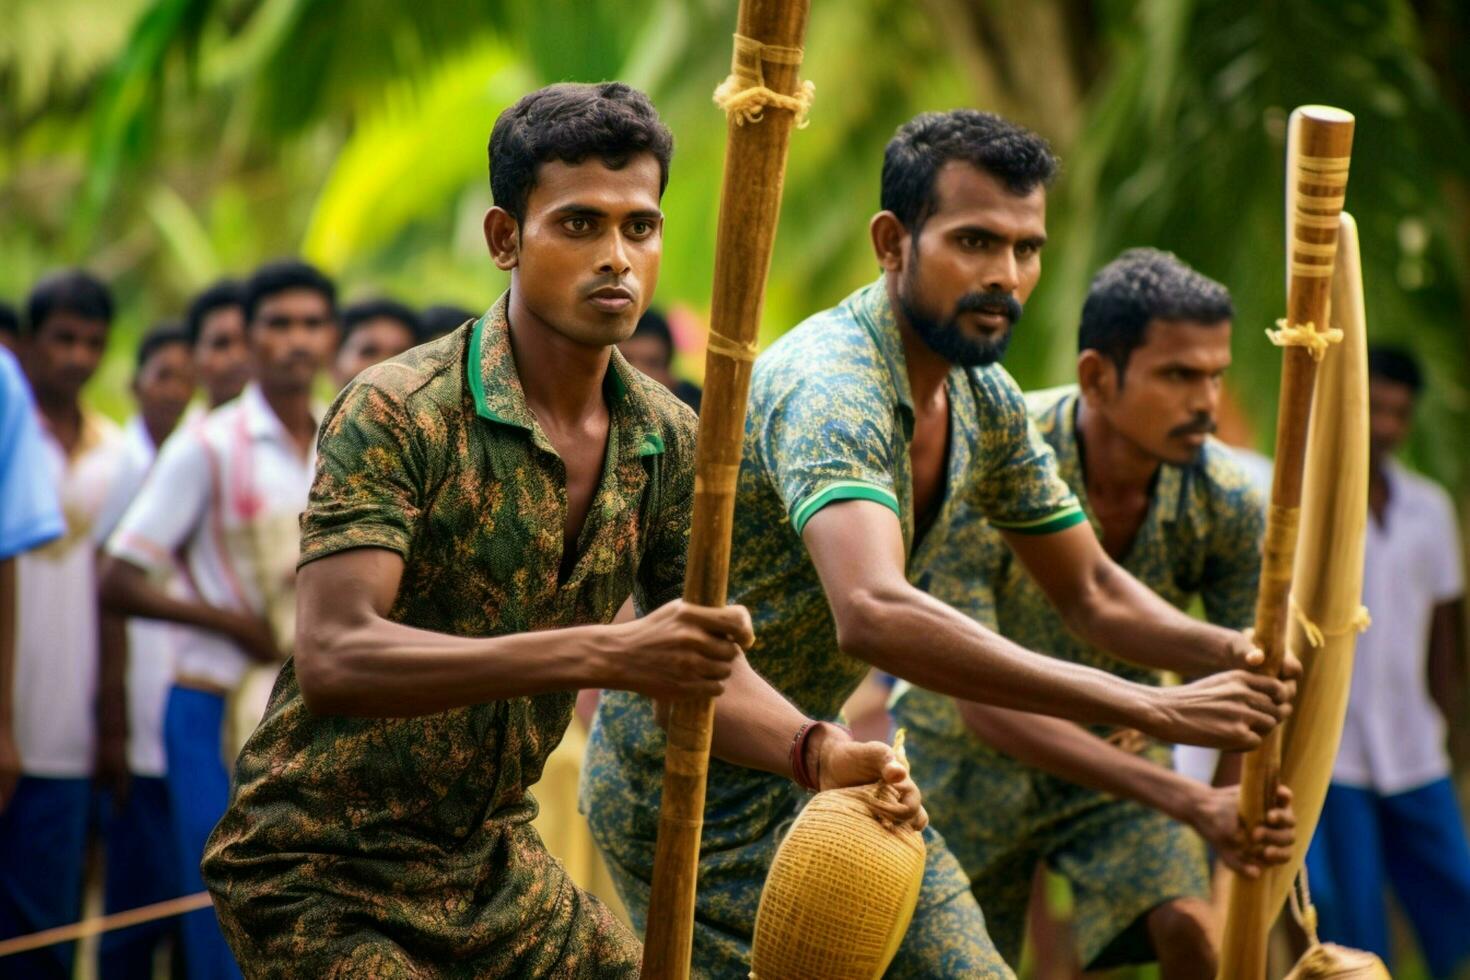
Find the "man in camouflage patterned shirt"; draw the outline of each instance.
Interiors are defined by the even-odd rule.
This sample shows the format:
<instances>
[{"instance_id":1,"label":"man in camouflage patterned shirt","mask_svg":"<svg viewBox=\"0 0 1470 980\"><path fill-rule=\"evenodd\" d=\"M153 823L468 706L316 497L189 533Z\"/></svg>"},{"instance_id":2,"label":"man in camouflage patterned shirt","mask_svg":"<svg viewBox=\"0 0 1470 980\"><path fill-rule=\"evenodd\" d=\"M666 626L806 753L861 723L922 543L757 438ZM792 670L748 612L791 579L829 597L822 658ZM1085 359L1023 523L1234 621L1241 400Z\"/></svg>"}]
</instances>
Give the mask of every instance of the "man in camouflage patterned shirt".
<instances>
[{"instance_id":1,"label":"man in camouflage patterned shirt","mask_svg":"<svg viewBox=\"0 0 1470 980\"><path fill-rule=\"evenodd\" d=\"M497 266L510 272L511 288L477 322L365 371L340 395L321 427L316 478L303 520L296 655L283 669L265 717L239 757L230 807L211 839L202 867L228 938L247 977L631 977L637 973L640 946L599 901L576 888L530 826L538 807L528 791L568 725L578 688L620 689L658 698L714 696L728 683L754 711L753 723L735 724L736 760L788 776L788 734L806 720L744 667L740 652L752 639L743 608L702 609L680 602L693 490L694 415L669 392L629 367L612 345L630 335L657 282L670 138L645 96L617 83L551 86L527 96L499 117L490 144L494 206L485 217L486 240ZM829 738L817 765L839 786L885 779L899 790L896 819L923 820L914 786L883 744ZM649 615L633 623L607 626L630 593Z\"/></svg>"}]
</instances>

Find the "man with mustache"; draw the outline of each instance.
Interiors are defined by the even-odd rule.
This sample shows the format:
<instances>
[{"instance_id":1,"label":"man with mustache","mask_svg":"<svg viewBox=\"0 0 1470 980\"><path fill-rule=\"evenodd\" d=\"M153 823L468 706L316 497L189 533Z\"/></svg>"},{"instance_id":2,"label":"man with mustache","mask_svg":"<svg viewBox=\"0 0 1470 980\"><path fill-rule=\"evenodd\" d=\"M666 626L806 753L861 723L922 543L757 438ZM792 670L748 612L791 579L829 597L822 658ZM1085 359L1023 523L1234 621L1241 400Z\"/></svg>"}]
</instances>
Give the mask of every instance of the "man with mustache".
<instances>
[{"instance_id":1,"label":"man with mustache","mask_svg":"<svg viewBox=\"0 0 1470 980\"><path fill-rule=\"evenodd\" d=\"M922 115L901 128L884 154L881 211L869 225L881 278L783 336L755 365L736 507L729 595L750 609L757 639L746 655L753 667L806 714L831 721L872 666L947 694L1099 724L1140 728L1164 739L1246 748L1286 715L1293 685L1244 672L1261 657L1242 634L1194 621L1145 589L1107 556L1031 424L1017 386L996 362L1040 273L1046 190L1057 164L1042 139L992 114L960 110ZM710 763L693 958L700 977L745 977L760 890L782 830L805 800L797 787L754 771ZM1094 668L1040 657L978 624L967 595L948 606L926 591L933 572L963 557L964 525L985 518L995 525L1068 622L1095 642L1147 662L1214 676L1174 690L1136 684ZM647 800L658 798L665 744L649 704L611 691L602 698L584 773L583 806L635 922L646 916L657 824ZM888 977L1009 977L959 865L931 829L924 894ZM836 725L824 724L791 731L792 754L840 735ZM716 747L722 742L718 719L733 705L717 701Z\"/></svg>"},{"instance_id":2,"label":"man with mustache","mask_svg":"<svg viewBox=\"0 0 1470 980\"><path fill-rule=\"evenodd\" d=\"M312 400L312 386L337 346L336 291L330 280L312 266L295 260L262 265L245 285L243 300L252 379L237 397L169 437L109 541L102 576L102 598L117 613L178 623L175 678L164 711L164 748L178 882L187 894L204 888L199 868L207 837L227 807L230 784L220 741L229 697L254 663L276 664L289 649L294 633L294 572L298 554L298 515L305 509L315 467L315 436L324 409ZM188 913L182 920L183 957L191 980L240 976L211 908ZM178 563L188 587L181 596L162 584Z\"/></svg>"},{"instance_id":3,"label":"man with mustache","mask_svg":"<svg viewBox=\"0 0 1470 980\"><path fill-rule=\"evenodd\" d=\"M1165 978L1214 976L1206 843L1236 872L1256 877L1263 863L1285 860L1292 838L1288 794L1265 826L1248 838L1239 822L1237 788L1211 788L1172 771L1170 745L1102 726L1083 726L913 689L898 692L894 718L910 732L910 756L951 850L966 870L998 947L1009 962L1018 963L1035 867L1041 862L1069 879L1073 893L1077 962L1092 970L1157 959ZM1229 366L1232 308L1228 291L1167 253L1133 248L1101 270L1090 287L1079 329L1078 384L1029 396L1031 415L1110 558L1180 610L1201 599L1209 621L1236 630L1252 623L1265 508L1247 473L1225 447L1212 439L1223 374ZM1133 659L1125 646L1114 655L1077 637L994 528L973 524L957 564L938 573L937 592L968 594L1001 634L1020 644L1142 684L1162 684L1161 661Z\"/></svg>"},{"instance_id":4,"label":"man with mustache","mask_svg":"<svg viewBox=\"0 0 1470 980\"><path fill-rule=\"evenodd\" d=\"M489 147L493 199L482 226L490 255L510 286L479 319L356 375L323 420L317 474L302 523L298 644L236 766L234 796L205 853L206 878L240 963L251 977L634 977L640 945L600 902L574 885L532 827L538 804L530 791L571 720L577 689L615 687L658 698L714 696L726 686L746 715L726 737L734 759L789 779L788 733L807 720L755 678L738 654L750 641L749 618L741 607L701 608L681 602L693 494L695 417L670 393L628 366L613 346L631 334L657 283L672 138L646 96L621 83L555 84L528 94L496 118ZM918 819L917 791L886 744L833 740L818 762L835 786L888 780L907 801L895 816ZM611 622L630 592L649 615L633 623Z\"/></svg>"}]
</instances>

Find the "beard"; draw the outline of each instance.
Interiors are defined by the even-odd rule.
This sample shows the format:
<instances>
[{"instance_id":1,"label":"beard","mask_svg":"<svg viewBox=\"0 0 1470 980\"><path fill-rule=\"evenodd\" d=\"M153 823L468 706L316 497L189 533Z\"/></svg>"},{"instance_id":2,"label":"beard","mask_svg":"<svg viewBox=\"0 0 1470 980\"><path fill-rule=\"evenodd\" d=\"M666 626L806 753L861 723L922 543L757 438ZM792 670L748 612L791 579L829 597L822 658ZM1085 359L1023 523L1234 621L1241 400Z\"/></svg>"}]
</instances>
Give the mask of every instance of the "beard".
<instances>
[{"instance_id":1,"label":"beard","mask_svg":"<svg viewBox=\"0 0 1470 980\"><path fill-rule=\"evenodd\" d=\"M898 301L902 312L925 345L948 362L963 367L983 367L999 362L1007 349L1013 330L1023 311L1022 304L1009 294L978 292L967 293L958 300L950 313L942 319L919 307L915 297L918 259L916 251L898 294ZM1007 319L1008 325L1004 332L995 338L975 337L966 334L959 321L967 313L998 313Z\"/></svg>"}]
</instances>

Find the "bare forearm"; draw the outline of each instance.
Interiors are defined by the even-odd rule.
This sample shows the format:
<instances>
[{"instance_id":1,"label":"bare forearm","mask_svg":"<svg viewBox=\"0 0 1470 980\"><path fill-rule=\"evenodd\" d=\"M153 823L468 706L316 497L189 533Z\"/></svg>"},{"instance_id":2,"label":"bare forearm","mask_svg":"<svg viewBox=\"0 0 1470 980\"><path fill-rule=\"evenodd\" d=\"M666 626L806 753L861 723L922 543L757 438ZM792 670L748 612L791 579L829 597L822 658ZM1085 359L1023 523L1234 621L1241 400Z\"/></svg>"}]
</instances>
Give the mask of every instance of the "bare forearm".
<instances>
[{"instance_id":1,"label":"bare forearm","mask_svg":"<svg viewBox=\"0 0 1470 980\"><path fill-rule=\"evenodd\" d=\"M121 616L103 610L99 616L100 653L97 713L99 731L106 735L121 737L127 733L127 710L126 679L128 654L126 623Z\"/></svg>"},{"instance_id":2,"label":"bare forearm","mask_svg":"<svg viewBox=\"0 0 1470 980\"><path fill-rule=\"evenodd\" d=\"M319 714L371 717L415 717L479 703L591 687L615 686L607 671L598 668L607 658L607 644L601 641L608 627L585 626L484 638L464 638L422 630L374 617L367 621L347 626L336 622L320 624L316 630L304 624L297 634L296 671L307 706Z\"/></svg>"},{"instance_id":3,"label":"bare forearm","mask_svg":"<svg viewBox=\"0 0 1470 980\"><path fill-rule=\"evenodd\" d=\"M1041 656L1020 647L918 589L906 588L891 594L851 596L837 612L840 644L845 652L912 683L965 700L1090 723L1132 726L1152 731L1158 720L1145 690L1101 671Z\"/></svg>"},{"instance_id":4,"label":"bare forearm","mask_svg":"<svg viewBox=\"0 0 1470 980\"><path fill-rule=\"evenodd\" d=\"M1432 697L1448 722L1455 724L1461 716L1460 708L1465 696L1465 679L1462 631L1463 617L1463 600L1458 600L1437 605L1432 613L1428 655L1429 688Z\"/></svg>"},{"instance_id":5,"label":"bare forearm","mask_svg":"<svg viewBox=\"0 0 1470 980\"><path fill-rule=\"evenodd\" d=\"M175 597L152 583L144 570L124 560L112 557L103 557L99 566L100 597L104 611L120 615L169 621L223 633L224 612L201 602Z\"/></svg>"},{"instance_id":6,"label":"bare forearm","mask_svg":"<svg viewBox=\"0 0 1470 980\"><path fill-rule=\"evenodd\" d=\"M1236 632L1192 618L1158 596L1118 566L1110 562L1100 564L1090 576L1090 584L1068 618L1068 626L1084 640L1130 662L1194 677L1240 666L1231 655Z\"/></svg>"},{"instance_id":7,"label":"bare forearm","mask_svg":"<svg viewBox=\"0 0 1470 980\"><path fill-rule=\"evenodd\" d=\"M959 702L960 712L970 730L993 747L1027 765L1067 781L1125 799L1138 802L1178 819L1185 819L1195 788L1188 779L1116 746L1067 721L970 702Z\"/></svg>"},{"instance_id":8,"label":"bare forearm","mask_svg":"<svg viewBox=\"0 0 1470 980\"><path fill-rule=\"evenodd\" d=\"M712 754L728 763L790 777L792 773L790 750L793 737L808 718L773 688L741 656L726 684L726 693L716 701L716 716L711 748Z\"/></svg>"}]
</instances>

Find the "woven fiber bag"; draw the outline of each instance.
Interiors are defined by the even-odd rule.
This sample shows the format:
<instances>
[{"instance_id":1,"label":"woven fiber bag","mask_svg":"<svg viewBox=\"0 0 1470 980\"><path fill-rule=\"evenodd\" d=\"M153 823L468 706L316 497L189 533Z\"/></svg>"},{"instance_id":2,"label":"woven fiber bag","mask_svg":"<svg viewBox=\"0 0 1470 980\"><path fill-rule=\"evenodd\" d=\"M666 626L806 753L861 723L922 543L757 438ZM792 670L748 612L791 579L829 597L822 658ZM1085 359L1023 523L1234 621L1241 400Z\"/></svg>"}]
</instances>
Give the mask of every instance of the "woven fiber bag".
<instances>
[{"instance_id":1,"label":"woven fiber bag","mask_svg":"<svg viewBox=\"0 0 1470 980\"><path fill-rule=\"evenodd\" d=\"M1287 976L1285 980L1391 980L1391 976L1382 961L1372 953L1330 944L1319 944L1311 947Z\"/></svg>"},{"instance_id":2,"label":"woven fiber bag","mask_svg":"<svg viewBox=\"0 0 1470 980\"><path fill-rule=\"evenodd\" d=\"M926 850L922 834L908 826L895 827L876 820L866 802L875 793L892 793L885 784L824 791L815 795L795 821L778 849L765 884L758 909L752 952L751 980L879 980L894 956L911 921L922 883ZM902 732L894 744L902 761Z\"/></svg>"}]
</instances>

